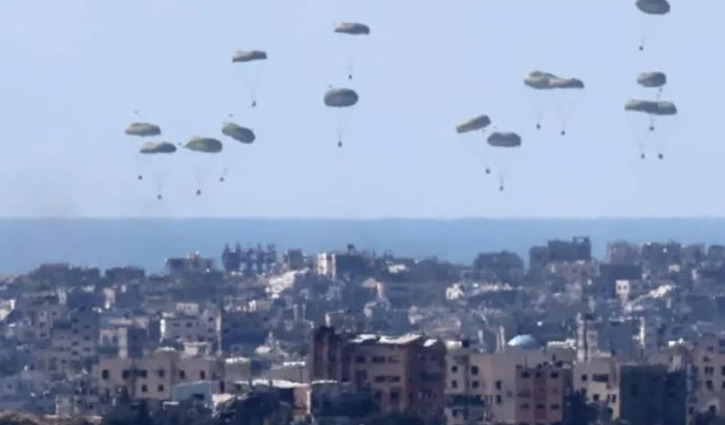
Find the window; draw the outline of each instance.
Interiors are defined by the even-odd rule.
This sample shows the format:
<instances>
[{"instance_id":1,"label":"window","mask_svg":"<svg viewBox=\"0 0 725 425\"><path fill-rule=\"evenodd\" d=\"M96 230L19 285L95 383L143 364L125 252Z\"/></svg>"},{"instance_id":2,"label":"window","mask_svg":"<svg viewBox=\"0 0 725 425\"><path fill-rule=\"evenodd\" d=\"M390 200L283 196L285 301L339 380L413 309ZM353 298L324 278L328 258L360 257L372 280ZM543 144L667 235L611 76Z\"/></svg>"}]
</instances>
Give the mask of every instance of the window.
<instances>
[{"instance_id":1,"label":"window","mask_svg":"<svg viewBox=\"0 0 725 425\"><path fill-rule=\"evenodd\" d=\"M499 392L502 388L502 381L499 380L495 382L495 386L496 390L499 390Z\"/></svg>"},{"instance_id":2,"label":"window","mask_svg":"<svg viewBox=\"0 0 725 425\"><path fill-rule=\"evenodd\" d=\"M390 363L391 363L395 364L400 363L400 357L398 356L391 356L386 360Z\"/></svg>"},{"instance_id":3,"label":"window","mask_svg":"<svg viewBox=\"0 0 725 425\"><path fill-rule=\"evenodd\" d=\"M401 377L399 376L388 376L388 382L396 383L401 381Z\"/></svg>"},{"instance_id":4,"label":"window","mask_svg":"<svg viewBox=\"0 0 725 425\"><path fill-rule=\"evenodd\" d=\"M148 389L147 385L142 385L141 390L142 393L147 393L148 391Z\"/></svg>"},{"instance_id":5,"label":"window","mask_svg":"<svg viewBox=\"0 0 725 425\"><path fill-rule=\"evenodd\" d=\"M557 372L552 372L550 376L551 379L558 379L559 375L559 373Z\"/></svg>"},{"instance_id":6,"label":"window","mask_svg":"<svg viewBox=\"0 0 725 425\"><path fill-rule=\"evenodd\" d=\"M479 373L479 367L477 366L472 366L471 369L471 374L475 376L477 376Z\"/></svg>"},{"instance_id":7,"label":"window","mask_svg":"<svg viewBox=\"0 0 725 425\"><path fill-rule=\"evenodd\" d=\"M165 370L163 369L159 369L158 371L157 369L157 374L159 378L164 378L165 376Z\"/></svg>"},{"instance_id":8,"label":"window","mask_svg":"<svg viewBox=\"0 0 725 425\"><path fill-rule=\"evenodd\" d=\"M183 380L184 379L186 379L186 374L184 370L180 370L179 373L179 378Z\"/></svg>"},{"instance_id":9,"label":"window","mask_svg":"<svg viewBox=\"0 0 725 425\"><path fill-rule=\"evenodd\" d=\"M379 383L385 382L386 381L386 377L384 376L377 376L374 378L374 382Z\"/></svg>"},{"instance_id":10,"label":"window","mask_svg":"<svg viewBox=\"0 0 725 425\"><path fill-rule=\"evenodd\" d=\"M712 380L708 380L707 382L706 380L706 387L708 391L713 391L714 389L713 381Z\"/></svg>"},{"instance_id":11,"label":"window","mask_svg":"<svg viewBox=\"0 0 725 425\"><path fill-rule=\"evenodd\" d=\"M536 404L536 409L541 410L545 409L547 407L543 404L539 403L540 404Z\"/></svg>"},{"instance_id":12,"label":"window","mask_svg":"<svg viewBox=\"0 0 725 425\"><path fill-rule=\"evenodd\" d=\"M520 409L523 410L528 410L530 409L530 405L528 403L524 403L520 405Z\"/></svg>"},{"instance_id":13,"label":"window","mask_svg":"<svg viewBox=\"0 0 725 425\"><path fill-rule=\"evenodd\" d=\"M500 404L502 403L502 399L501 395L497 395L495 398L495 400L496 404Z\"/></svg>"},{"instance_id":14,"label":"window","mask_svg":"<svg viewBox=\"0 0 725 425\"><path fill-rule=\"evenodd\" d=\"M598 402L600 399L600 395L598 394L593 394L592 399L593 401Z\"/></svg>"},{"instance_id":15,"label":"window","mask_svg":"<svg viewBox=\"0 0 725 425\"><path fill-rule=\"evenodd\" d=\"M373 356L372 358L372 362L375 363L385 363L386 359L384 356Z\"/></svg>"},{"instance_id":16,"label":"window","mask_svg":"<svg viewBox=\"0 0 725 425\"><path fill-rule=\"evenodd\" d=\"M581 377L581 381L585 381L584 382L588 381L588 375L584 374L582 374Z\"/></svg>"},{"instance_id":17,"label":"window","mask_svg":"<svg viewBox=\"0 0 725 425\"><path fill-rule=\"evenodd\" d=\"M593 374L592 376L592 380L593 382L604 383L608 383L609 381L609 375L607 374Z\"/></svg>"},{"instance_id":18,"label":"window","mask_svg":"<svg viewBox=\"0 0 725 425\"><path fill-rule=\"evenodd\" d=\"M558 404L553 404L550 406L551 410L560 410L560 405Z\"/></svg>"},{"instance_id":19,"label":"window","mask_svg":"<svg viewBox=\"0 0 725 425\"><path fill-rule=\"evenodd\" d=\"M164 392L165 388L164 385L158 385L157 390L157 392L161 393Z\"/></svg>"},{"instance_id":20,"label":"window","mask_svg":"<svg viewBox=\"0 0 725 425\"><path fill-rule=\"evenodd\" d=\"M130 376L131 375L129 370L122 370L122 379L128 379Z\"/></svg>"},{"instance_id":21,"label":"window","mask_svg":"<svg viewBox=\"0 0 725 425\"><path fill-rule=\"evenodd\" d=\"M200 371L199 375L200 379L201 380L205 380L206 378L206 371Z\"/></svg>"},{"instance_id":22,"label":"window","mask_svg":"<svg viewBox=\"0 0 725 425\"><path fill-rule=\"evenodd\" d=\"M476 380L475 380L473 381L472 382L472 388L476 389L480 387L480 382Z\"/></svg>"},{"instance_id":23,"label":"window","mask_svg":"<svg viewBox=\"0 0 725 425\"><path fill-rule=\"evenodd\" d=\"M453 373L457 373L458 371L458 367L455 365L454 364L451 368L451 372Z\"/></svg>"},{"instance_id":24,"label":"window","mask_svg":"<svg viewBox=\"0 0 725 425\"><path fill-rule=\"evenodd\" d=\"M458 388L458 384L457 380L452 380L451 383L451 388L455 388L454 389Z\"/></svg>"},{"instance_id":25,"label":"window","mask_svg":"<svg viewBox=\"0 0 725 425\"><path fill-rule=\"evenodd\" d=\"M148 374L147 370L137 370L137 376L138 376L145 379L146 377L147 379Z\"/></svg>"},{"instance_id":26,"label":"window","mask_svg":"<svg viewBox=\"0 0 725 425\"><path fill-rule=\"evenodd\" d=\"M530 378L531 375L530 372L526 371L522 371L521 373L521 377L525 379Z\"/></svg>"},{"instance_id":27,"label":"window","mask_svg":"<svg viewBox=\"0 0 725 425\"><path fill-rule=\"evenodd\" d=\"M361 364L367 363L366 362L366 360L364 356L356 356L355 358L355 362Z\"/></svg>"},{"instance_id":28,"label":"window","mask_svg":"<svg viewBox=\"0 0 725 425\"><path fill-rule=\"evenodd\" d=\"M397 391L391 391L390 395L390 399L392 403L396 403L396 404L400 402L400 393Z\"/></svg>"}]
</instances>

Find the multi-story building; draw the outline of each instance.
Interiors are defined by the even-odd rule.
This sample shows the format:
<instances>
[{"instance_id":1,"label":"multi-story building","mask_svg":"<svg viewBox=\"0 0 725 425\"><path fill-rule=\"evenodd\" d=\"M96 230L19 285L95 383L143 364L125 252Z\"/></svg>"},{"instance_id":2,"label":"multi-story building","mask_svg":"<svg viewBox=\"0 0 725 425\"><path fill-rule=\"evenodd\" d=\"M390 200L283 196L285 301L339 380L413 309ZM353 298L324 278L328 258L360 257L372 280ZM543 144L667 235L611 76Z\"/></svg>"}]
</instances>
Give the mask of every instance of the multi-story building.
<instances>
[{"instance_id":1,"label":"multi-story building","mask_svg":"<svg viewBox=\"0 0 725 425\"><path fill-rule=\"evenodd\" d=\"M543 365L538 367L517 366L515 380L515 396L516 402L515 423L522 424L539 424L548 425L559 424L564 420L565 402L565 397L569 395L571 387L571 369L565 369L561 367L548 365Z\"/></svg>"},{"instance_id":2,"label":"multi-story building","mask_svg":"<svg viewBox=\"0 0 725 425\"><path fill-rule=\"evenodd\" d=\"M100 319L98 311L91 309L80 309L70 312L68 319L54 321L51 333L51 349L49 353L47 368L51 371L63 371L68 370L72 367L79 368L84 361L92 361L98 354L97 350L100 337Z\"/></svg>"},{"instance_id":3,"label":"multi-story building","mask_svg":"<svg viewBox=\"0 0 725 425\"><path fill-rule=\"evenodd\" d=\"M181 313L168 313L163 316L160 323L161 339L171 341L215 342L217 339L217 317L213 312L206 311L195 315L189 315Z\"/></svg>"},{"instance_id":4,"label":"multi-story building","mask_svg":"<svg viewBox=\"0 0 725 425\"><path fill-rule=\"evenodd\" d=\"M687 404L687 393L686 376L684 371L669 372L665 367L653 365L621 365L619 372L620 385L619 394L619 411L616 417L632 425L649 425L653 424L672 425L684 425L688 423Z\"/></svg>"},{"instance_id":5,"label":"multi-story building","mask_svg":"<svg viewBox=\"0 0 725 425\"><path fill-rule=\"evenodd\" d=\"M330 328L324 327L315 332L310 360L311 380L334 380L342 382L352 382L355 388L372 392L374 398L384 412L405 412L428 417L442 417L444 409L445 347L441 341L425 338L419 335L407 335L393 338L370 335L338 335Z\"/></svg>"},{"instance_id":6,"label":"multi-story building","mask_svg":"<svg viewBox=\"0 0 725 425\"><path fill-rule=\"evenodd\" d=\"M171 399L173 387L180 383L200 381L215 381L221 393L225 391L226 384L248 379L251 375L250 362L244 359L223 359L201 356L184 356L181 352L171 349L159 349L148 356L140 359L127 358L103 359L93 369L99 397L106 403L123 394L135 399L154 401L163 401Z\"/></svg>"}]
</instances>

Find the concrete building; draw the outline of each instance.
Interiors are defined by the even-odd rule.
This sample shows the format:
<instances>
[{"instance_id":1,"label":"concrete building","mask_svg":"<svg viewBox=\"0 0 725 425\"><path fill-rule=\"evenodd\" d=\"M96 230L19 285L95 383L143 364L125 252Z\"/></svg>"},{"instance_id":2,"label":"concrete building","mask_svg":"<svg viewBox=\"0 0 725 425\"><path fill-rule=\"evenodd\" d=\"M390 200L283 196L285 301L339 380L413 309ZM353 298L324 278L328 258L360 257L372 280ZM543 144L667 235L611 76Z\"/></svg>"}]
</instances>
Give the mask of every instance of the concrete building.
<instances>
[{"instance_id":1,"label":"concrete building","mask_svg":"<svg viewBox=\"0 0 725 425\"><path fill-rule=\"evenodd\" d=\"M98 311L91 309L80 309L70 312L68 319L56 320L53 325L51 333L51 349L49 353L47 368L51 371L67 371L81 368L83 361L92 361L98 354L97 350L100 336L100 319Z\"/></svg>"},{"instance_id":2,"label":"concrete building","mask_svg":"<svg viewBox=\"0 0 725 425\"><path fill-rule=\"evenodd\" d=\"M247 379L251 376L249 361L229 360L225 361L217 358L199 356L195 357L187 357L172 349L160 349L141 359L126 358L102 359L93 369L94 377L98 388L97 392L103 402L108 403L121 394L126 394L133 399L156 401L164 401L171 400L173 387L178 384L199 381L214 381L223 393L226 383Z\"/></svg>"},{"instance_id":3,"label":"concrete building","mask_svg":"<svg viewBox=\"0 0 725 425\"><path fill-rule=\"evenodd\" d=\"M649 425L653 424L672 425L685 425L687 421L687 398L686 377L684 371L669 372L663 366L645 365L621 365L620 370L619 411L617 417L622 420L626 421L631 425Z\"/></svg>"},{"instance_id":4,"label":"concrete building","mask_svg":"<svg viewBox=\"0 0 725 425\"><path fill-rule=\"evenodd\" d=\"M442 417L444 409L445 347L441 341L424 338L419 335L408 335L394 338L371 335L337 335L333 329L324 327L316 330L313 340L310 360L311 380L333 380L343 382L352 382L354 387L371 391L375 400L384 412L406 412L426 417Z\"/></svg>"},{"instance_id":5,"label":"concrete building","mask_svg":"<svg viewBox=\"0 0 725 425\"><path fill-rule=\"evenodd\" d=\"M161 339L169 341L176 341L213 342L217 342L217 316L212 312L205 311L199 314L191 315L180 313L170 313L163 316L160 323Z\"/></svg>"},{"instance_id":6,"label":"concrete building","mask_svg":"<svg viewBox=\"0 0 725 425\"><path fill-rule=\"evenodd\" d=\"M549 365L543 365L538 367L517 367L515 379L515 396L516 402L515 423L522 424L539 424L548 425L559 424L564 420L565 402L565 397L569 395L571 388L571 370Z\"/></svg>"},{"instance_id":7,"label":"concrete building","mask_svg":"<svg viewBox=\"0 0 725 425\"><path fill-rule=\"evenodd\" d=\"M473 264L473 276L475 279L490 283L501 283L518 284L523 280L524 272L524 261L516 254L512 252L505 251L497 253L483 253L478 255Z\"/></svg>"}]
</instances>

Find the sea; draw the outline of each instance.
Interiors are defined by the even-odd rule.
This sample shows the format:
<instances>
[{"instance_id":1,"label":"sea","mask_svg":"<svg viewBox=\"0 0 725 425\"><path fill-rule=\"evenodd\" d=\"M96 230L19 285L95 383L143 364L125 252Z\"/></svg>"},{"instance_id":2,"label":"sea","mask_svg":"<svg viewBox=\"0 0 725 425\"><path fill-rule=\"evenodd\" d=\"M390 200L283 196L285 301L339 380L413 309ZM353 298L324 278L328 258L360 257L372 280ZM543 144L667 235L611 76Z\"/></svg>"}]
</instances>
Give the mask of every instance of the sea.
<instances>
[{"instance_id":1,"label":"sea","mask_svg":"<svg viewBox=\"0 0 725 425\"><path fill-rule=\"evenodd\" d=\"M143 267L150 272L163 271L165 258L183 256L194 251L218 260L225 244L240 244L244 247L273 244L279 252L289 249L301 249L308 254L345 249L348 244L382 254L387 251L403 257L434 258L469 265L478 253L503 250L515 251L526 260L529 248L552 239L568 239L575 236L591 236L595 256L603 257L608 241L625 240L637 243L674 240L684 243L725 244L725 219L714 218L632 219L618 218L594 219L386 219L364 220L326 219L0 219L0 275L26 273L43 263L69 263L73 265L105 268L126 265Z\"/></svg>"}]
</instances>

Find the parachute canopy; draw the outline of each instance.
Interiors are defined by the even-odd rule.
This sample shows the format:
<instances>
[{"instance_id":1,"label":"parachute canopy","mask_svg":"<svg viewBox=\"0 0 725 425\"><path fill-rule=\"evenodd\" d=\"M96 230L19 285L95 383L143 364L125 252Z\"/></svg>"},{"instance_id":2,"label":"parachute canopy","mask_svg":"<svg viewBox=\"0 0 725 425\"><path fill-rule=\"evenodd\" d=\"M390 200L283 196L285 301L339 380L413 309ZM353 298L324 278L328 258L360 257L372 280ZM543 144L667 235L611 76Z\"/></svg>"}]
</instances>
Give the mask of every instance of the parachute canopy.
<instances>
[{"instance_id":1,"label":"parachute canopy","mask_svg":"<svg viewBox=\"0 0 725 425\"><path fill-rule=\"evenodd\" d=\"M667 82L667 77L665 73L661 72L644 72L638 76L637 82L640 85L647 88L659 88L664 86Z\"/></svg>"},{"instance_id":2,"label":"parachute canopy","mask_svg":"<svg viewBox=\"0 0 725 425\"><path fill-rule=\"evenodd\" d=\"M663 101L629 100L625 106L625 110L632 111L641 112L653 115L658 115L662 116L675 115L679 112L673 102Z\"/></svg>"},{"instance_id":3,"label":"parachute canopy","mask_svg":"<svg viewBox=\"0 0 725 425\"><path fill-rule=\"evenodd\" d=\"M510 132L495 132L489 136L488 140L488 144L493 147L504 148L513 148L520 147L522 143L522 138L518 134Z\"/></svg>"},{"instance_id":4,"label":"parachute canopy","mask_svg":"<svg viewBox=\"0 0 725 425\"><path fill-rule=\"evenodd\" d=\"M667 0L637 0L636 3L637 8L642 12L646 14L655 15L664 15L670 13L671 7Z\"/></svg>"},{"instance_id":5,"label":"parachute canopy","mask_svg":"<svg viewBox=\"0 0 725 425\"><path fill-rule=\"evenodd\" d=\"M484 129L492 123L489 117L485 115L480 116L467 120L461 123L456 127L457 133L461 134Z\"/></svg>"},{"instance_id":6,"label":"parachute canopy","mask_svg":"<svg viewBox=\"0 0 725 425\"><path fill-rule=\"evenodd\" d=\"M146 123L134 122L129 125L125 130L126 134L131 136L146 137L158 136L162 133L160 127L154 124Z\"/></svg>"},{"instance_id":7,"label":"parachute canopy","mask_svg":"<svg viewBox=\"0 0 725 425\"><path fill-rule=\"evenodd\" d=\"M242 63L263 60L268 59L266 51L254 50L237 50L232 57L233 63Z\"/></svg>"},{"instance_id":8,"label":"parachute canopy","mask_svg":"<svg viewBox=\"0 0 725 425\"><path fill-rule=\"evenodd\" d=\"M524 80L525 85L538 90L565 89L584 89L584 82L575 78L568 78L560 77L550 73L539 71L533 71L528 74Z\"/></svg>"},{"instance_id":9,"label":"parachute canopy","mask_svg":"<svg viewBox=\"0 0 725 425\"><path fill-rule=\"evenodd\" d=\"M146 142L141 148L139 152L142 154L168 154L175 153L177 149L175 145L171 143L167 142Z\"/></svg>"},{"instance_id":10,"label":"parachute canopy","mask_svg":"<svg viewBox=\"0 0 725 425\"><path fill-rule=\"evenodd\" d=\"M223 145L220 141L213 138L194 137L185 144L185 149L186 148L192 151L206 153L218 153L222 151Z\"/></svg>"},{"instance_id":11,"label":"parachute canopy","mask_svg":"<svg viewBox=\"0 0 725 425\"><path fill-rule=\"evenodd\" d=\"M341 89L331 89L326 92L324 98L324 102L326 106L340 108L345 107L349 107L354 105L359 101L359 97L355 91L350 89Z\"/></svg>"},{"instance_id":12,"label":"parachute canopy","mask_svg":"<svg viewBox=\"0 0 725 425\"><path fill-rule=\"evenodd\" d=\"M254 142L256 138L254 132L250 129L243 127L233 123L226 123L222 129L222 133L227 136L240 142L246 144L250 144Z\"/></svg>"},{"instance_id":13,"label":"parachute canopy","mask_svg":"<svg viewBox=\"0 0 725 425\"><path fill-rule=\"evenodd\" d=\"M366 25L361 23L347 22L336 24L335 31L337 33L352 35L370 35L370 28Z\"/></svg>"}]
</instances>

